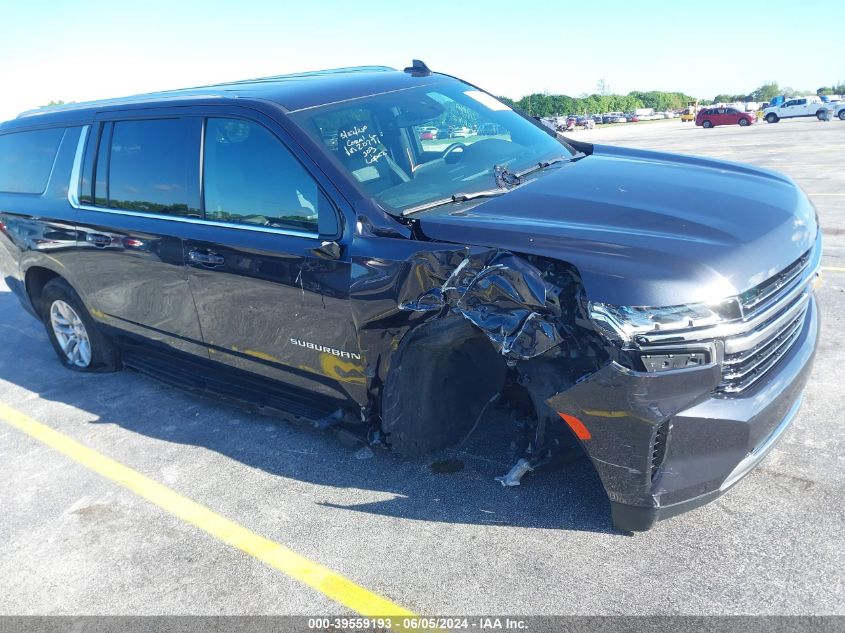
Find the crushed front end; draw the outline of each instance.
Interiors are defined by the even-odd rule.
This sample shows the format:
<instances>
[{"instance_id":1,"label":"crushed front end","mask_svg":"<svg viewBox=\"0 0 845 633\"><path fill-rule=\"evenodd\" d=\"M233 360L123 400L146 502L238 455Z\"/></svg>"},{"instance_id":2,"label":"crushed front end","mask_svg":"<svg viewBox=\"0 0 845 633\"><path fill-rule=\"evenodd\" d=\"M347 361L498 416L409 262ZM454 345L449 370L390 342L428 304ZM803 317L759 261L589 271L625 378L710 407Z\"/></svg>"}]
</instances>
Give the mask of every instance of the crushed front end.
<instances>
[{"instance_id":1,"label":"crushed front end","mask_svg":"<svg viewBox=\"0 0 845 633\"><path fill-rule=\"evenodd\" d=\"M657 521L706 503L727 490L758 463L777 442L797 412L813 360L819 331L819 317L814 294L820 268L821 236L811 249L773 276L743 294L706 306L675 306L663 309L623 308L601 304L589 304L590 320L605 341L611 359L597 370L576 377L572 385L555 392L554 375L572 365L562 354L525 363L523 379L530 391L540 395L546 416L556 416L573 429L595 466L610 499L614 525L624 531L648 530Z\"/></svg>"}]
</instances>

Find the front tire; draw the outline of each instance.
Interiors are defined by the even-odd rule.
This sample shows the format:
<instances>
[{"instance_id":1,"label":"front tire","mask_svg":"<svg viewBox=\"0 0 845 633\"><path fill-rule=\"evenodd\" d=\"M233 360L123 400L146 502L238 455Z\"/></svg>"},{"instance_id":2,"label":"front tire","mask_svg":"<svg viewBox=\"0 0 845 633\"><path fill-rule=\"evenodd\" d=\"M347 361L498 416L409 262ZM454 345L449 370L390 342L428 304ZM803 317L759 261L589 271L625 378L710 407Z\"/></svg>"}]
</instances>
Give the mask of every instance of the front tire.
<instances>
[{"instance_id":1,"label":"front tire","mask_svg":"<svg viewBox=\"0 0 845 633\"><path fill-rule=\"evenodd\" d=\"M112 341L100 332L81 299L69 284L63 278L54 278L44 286L41 295L42 317L49 338L60 361L66 368L83 372L113 372L121 368L118 350Z\"/></svg>"},{"instance_id":2,"label":"front tire","mask_svg":"<svg viewBox=\"0 0 845 633\"><path fill-rule=\"evenodd\" d=\"M748 126L749 125L749 121L747 119L743 118L740 118L738 124L742 127Z\"/></svg>"},{"instance_id":3,"label":"front tire","mask_svg":"<svg viewBox=\"0 0 845 633\"><path fill-rule=\"evenodd\" d=\"M845 108L844 108L839 112L838 117L840 120L845 121Z\"/></svg>"},{"instance_id":4,"label":"front tire","mask_svg":"<svg viewBox=\"0 0 845 633\"><path fill-rule=\"evenodd\" d=\"M778 116L774 113L770 113L765 116L767 123L777 123L779 120Z\"/></svg>"},{"instance_id":5,"label":"front tire","mask_svg":"<svg viewBox=\"0 0 845 633\"><path fill-rule=\"evenodd\" d=\"M713 127L713 123L711 121L707 120L706 120L702 122L702 127L708 129Z\"/></svg>"}]
</instances>

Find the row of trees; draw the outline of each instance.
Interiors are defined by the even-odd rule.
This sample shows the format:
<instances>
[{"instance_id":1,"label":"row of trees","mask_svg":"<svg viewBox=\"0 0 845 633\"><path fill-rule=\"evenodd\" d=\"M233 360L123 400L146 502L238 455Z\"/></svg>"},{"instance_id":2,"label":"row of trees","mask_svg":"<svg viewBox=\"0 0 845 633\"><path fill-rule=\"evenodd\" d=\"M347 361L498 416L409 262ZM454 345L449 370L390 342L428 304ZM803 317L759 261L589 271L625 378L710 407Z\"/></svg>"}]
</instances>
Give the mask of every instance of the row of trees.
<instances>
[{"instance_id":1,"label":"row of trees","mask_svg":"<svg viewBox=\"0 0 845 633\"><path fill-rule=\"evenodd\" d=\"M770 81L748 94L719 94L714 97L713 102L753 101L762 102L770 101L775 97L781 95L788 97L807 95L811 91L796 90L791 87L780 87L777 81ZM845 94L845 82L840 82L829 86L824 86L817 89L815 94L820 96L838 94L840 95Z\"/></svg>"},{"instance_id":2,"label":"row of trees","mask_svg":"<svg viewBox=\"0 0 845 633\"><path fill-rule=\"evenodd\" d=\"M577 113L604 113L614 111L629 112L639 108L652 108L657 111L678 110L684 107L696 98L679 92L652 91L648 92L632 91L626 95L612 94L604 80L599 80L597 87L597 92L590 95L584 94L579 97L538 93L527 95L518 100L500 97L505 102L512 107L516 107L534 116L553 116ZM777 81L769 81L747 94L718 94L712 100L700 99L698 103L705 105L716 103L745 102L768 102L778 95L793 96L807 94L807 91L799 91L789 87L780 87ZM831 86L821 87L816 90L816 95L845 94L845 81Z\"/></svg>"},{"instance_id":3,"label":"row of trees","mask_svg":"<svg viewBox=\"0 0 845 633\"><path fill-rule=\"evenodd\" d=\"M595 94L573 97L566 95L553 95L542 93L527 95L516 101L503 97L499 97L509 105L520 109L534 116L552 116L579 113L602 113L615 111L628 112L641 108L652 108L658 111L676 110L684 107L695 98L679 92L652 91L648 92L633 91L626 95L608 94Z\"/></svg>"}]
</instances>

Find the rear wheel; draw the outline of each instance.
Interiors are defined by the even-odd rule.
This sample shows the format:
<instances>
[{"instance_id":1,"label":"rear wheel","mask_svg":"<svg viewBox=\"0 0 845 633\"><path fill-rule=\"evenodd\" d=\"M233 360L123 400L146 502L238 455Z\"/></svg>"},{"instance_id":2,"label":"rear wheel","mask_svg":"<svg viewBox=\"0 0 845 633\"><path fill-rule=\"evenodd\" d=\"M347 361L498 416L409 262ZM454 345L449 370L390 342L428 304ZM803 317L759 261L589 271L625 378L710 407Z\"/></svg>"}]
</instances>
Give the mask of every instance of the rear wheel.
<instances>
[{"instance_id":1,"label":"rear wheel","mask_svg":"<svg viewBox=\"0 0 845 633\"><path fill-rule=\"evenodd\" d=\"M770 113L765 116L767 123L775 123L779 121L779 120L778 116L774 113Z\"/></svg>"},{"instance_id":2,"label":"rear wheel","mask_svg":"<svg viewBox=\"0 0 845 633\"><path fill-rule=\"evenodd\" d=\"M707 120L706 120L702 122L702 127L704 128L708 128L708 129L713 127L713 123L711 121Z\"/></svg>"},{"instance_id":3,"label":"rear wheel","mask_svg":"<svg viewBox=\"0 0 845 633\"><path fill-rule=\"evenodd\" d=\"M845 121L845 108L844 108L839 112L838 117L840 120Z\"/></svg>"},{"instance_id":4,"label":"rear wheel","mask_svg":"<svg viewBox=\"0 0 845 633\"><path fill-rule=\"evenodd\" d=\"M823 121L827 119L826 113L825 111L821 109L817 111L816 115L818 120Z\"/></svg>"},{"instance_id":5,"label":"rear wheel","mask_svg":"<svg viewBox=\"0 0 845 633\"><path fill-rule=\"evenodd\" d=\"M76 292L64 279L56 278L45 284L41 294L42 317L50 340L59 359L65 367L76 371L91 372L106 372L115 371L120 368L119 355L115 346L106 336L101 333Z\"/></svg>"},{"instance_id":6,"label":"rear wheel","mask_svg":"<svg viewBox=\"0 0 845 633\"><path fill-rule=\"evenodd\" d=\"M740 118L738 122L740 126L744 127L749 125L749 121L745 118Z\"/></svg>"}]
</instances>

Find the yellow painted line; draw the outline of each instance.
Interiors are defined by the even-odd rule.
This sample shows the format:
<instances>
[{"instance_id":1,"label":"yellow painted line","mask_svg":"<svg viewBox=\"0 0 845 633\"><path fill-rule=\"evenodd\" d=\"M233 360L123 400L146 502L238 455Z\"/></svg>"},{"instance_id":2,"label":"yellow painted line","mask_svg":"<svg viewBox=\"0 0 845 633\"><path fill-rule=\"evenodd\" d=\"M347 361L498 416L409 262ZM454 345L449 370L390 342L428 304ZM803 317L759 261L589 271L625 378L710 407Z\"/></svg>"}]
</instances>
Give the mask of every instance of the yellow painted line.
<instances>
[{"instance_id":1,"label":"yellow painted line","mask_svg":"<svg viewBox=\"0 0 845 633\"><path fill-rule=\"evenodd\" d=\"M845 272L845 267L822 266L821 269L824 271L841 272Z\"/></svg>"},{"instance_id":2,"label":"yellow painted line","mask_svg":"<svg viewBox=\"0 0 845 633\"><path fill-rule=\"evenodd\" d=\"M592 416L600 417L615 418L620 418L625 417L632 414L628 411L617 411L595 410L584 410L584 414L585 413Z\"/></svg>"},{"instance_id":3,"label":"yellow painted line","mask_svg":"<svg viewBox=\"0 0 845 633\"><path fill-rule=\"evenodd\" d=\"M406 616L415 617L413 613L362 587L346 577L300 555L285 546L264 537L224 517L134 470L68 437L0 402L0 420L74 460L93 471L123 486L182 520L193 525L221 541L239 549L288 576L315 589L327 597L364 616Z\"/></svg>"}]
</instances>

